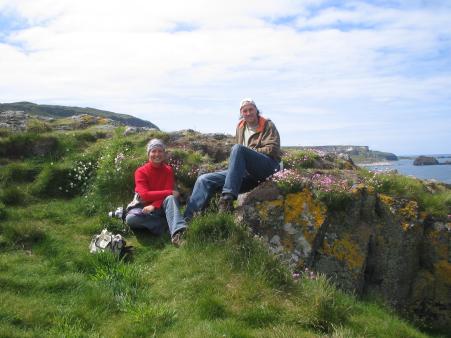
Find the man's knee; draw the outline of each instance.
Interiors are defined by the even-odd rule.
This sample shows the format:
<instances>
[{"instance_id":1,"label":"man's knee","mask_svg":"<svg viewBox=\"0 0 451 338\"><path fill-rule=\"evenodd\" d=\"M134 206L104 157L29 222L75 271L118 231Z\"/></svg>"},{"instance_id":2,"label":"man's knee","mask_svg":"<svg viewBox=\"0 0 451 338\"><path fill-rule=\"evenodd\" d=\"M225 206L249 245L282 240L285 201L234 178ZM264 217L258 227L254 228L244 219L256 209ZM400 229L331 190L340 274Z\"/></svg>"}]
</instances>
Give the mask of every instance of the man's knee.
<instances>
[{"instance_id":1,"label":"man's knee","mask_svg":"<svg viewBox=\"0 0 451 338\"><path fill-rule=\"evenodd\" d=\"M208 186L208 185L211 180L209 177L211 173L207 173L199 176L196 181L196 185L204 186Z\"/></svg>"},{"instance_id":2,"label":"man's knee","mask_svg":"<svg viewBox=\"0 0 451 338\"><path fill-rule=\"evenodd\" d=\"M240 152L244 149L246 148L246 147L240 144L237 144L233 145L233 146L231 150L232 153Z\"/></svg>"}]
</instances>

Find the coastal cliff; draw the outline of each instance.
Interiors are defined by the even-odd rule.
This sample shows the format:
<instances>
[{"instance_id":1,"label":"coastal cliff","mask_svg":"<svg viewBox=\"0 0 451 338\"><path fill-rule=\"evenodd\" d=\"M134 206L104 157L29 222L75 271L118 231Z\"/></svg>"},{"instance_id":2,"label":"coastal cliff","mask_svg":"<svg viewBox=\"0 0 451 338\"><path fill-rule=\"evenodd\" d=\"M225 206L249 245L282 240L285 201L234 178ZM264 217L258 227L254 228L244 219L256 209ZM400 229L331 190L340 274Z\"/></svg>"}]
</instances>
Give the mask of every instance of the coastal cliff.
<instances>
[{"instance_id":1,"label":"coastal cliff","mask_svg":"<svg viewBox=\"0 0 451 338\"><path fill-rule=\"evenodd\" d=\"M360 184L353 186L339 205L328 204L315 197L315 189L307 184L299 188L297 192L284 193L275 182L267 182L241 197L236 216L239 221L249 225L253 230L268 246L272 252L295 271L302 271L306 268L327 275L338 285L347 291L360 295L378 295L395 308L426 321L434 326L449 327L451 315L451 300L449 296L451 291L450 236L451 223L445 218L434 218L424 212L420 212L418 202L412 199L399 198L383 194L378 194L371 186ZM328 175L323 172L315 175Z\"/></svg>"}]
</instances>

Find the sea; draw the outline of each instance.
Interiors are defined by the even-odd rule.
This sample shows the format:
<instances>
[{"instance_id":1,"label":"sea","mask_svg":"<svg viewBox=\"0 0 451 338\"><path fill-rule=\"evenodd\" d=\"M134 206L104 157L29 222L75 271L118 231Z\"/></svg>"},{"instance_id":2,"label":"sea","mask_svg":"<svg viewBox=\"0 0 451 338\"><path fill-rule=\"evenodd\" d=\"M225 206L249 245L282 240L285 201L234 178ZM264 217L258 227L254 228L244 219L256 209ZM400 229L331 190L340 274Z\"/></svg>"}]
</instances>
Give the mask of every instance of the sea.
<instances>
[{"instance_id":1,"label":"sea","mask_svg":"<svg viewBox=\"0 0 451 338\"><path fill-rule=\"evenodd\" d=\"M432 179L446 183L451 185L451 165L437 165L413 166L414 159L418 156L409 156L409 158L402 158L397 161L387 161L369 164L357 164L359 165L373 171L383 171L396 170L400 174L411 176L422 179ZM451 161L451 154L437 154L435 155L424 155L435 157L441 164L447 161Z\"/></svg>"}]
</instances>

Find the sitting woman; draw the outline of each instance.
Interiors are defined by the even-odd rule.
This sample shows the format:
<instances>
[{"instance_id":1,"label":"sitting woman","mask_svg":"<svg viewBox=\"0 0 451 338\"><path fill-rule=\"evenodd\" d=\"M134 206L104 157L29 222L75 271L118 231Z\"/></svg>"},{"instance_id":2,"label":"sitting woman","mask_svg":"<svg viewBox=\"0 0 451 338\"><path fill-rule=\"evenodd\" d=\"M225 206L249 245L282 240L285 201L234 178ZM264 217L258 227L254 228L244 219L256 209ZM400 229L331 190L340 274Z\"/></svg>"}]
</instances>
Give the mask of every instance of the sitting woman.
<instances>
[{"instance_id":1,"label":"sitting woman","mask_svg":"<svg viewBox=\"0 0 451 338\"><path fill-rule=\"evenodd\" d=\"M157 139L152 139L146 146L149 161L135 171L135 199L127 208L128 212L126 218L126 223L133 229L148 229L154 234L159 235L163 233L168 226L172 242L175 246L179 246L182 242L182 235L186 228L186 223L180 213L178 199L180 195L178 191L174 190L174 175L172 167L165 163L165 146L161 140Z\"/></svg>"}]
</instances>

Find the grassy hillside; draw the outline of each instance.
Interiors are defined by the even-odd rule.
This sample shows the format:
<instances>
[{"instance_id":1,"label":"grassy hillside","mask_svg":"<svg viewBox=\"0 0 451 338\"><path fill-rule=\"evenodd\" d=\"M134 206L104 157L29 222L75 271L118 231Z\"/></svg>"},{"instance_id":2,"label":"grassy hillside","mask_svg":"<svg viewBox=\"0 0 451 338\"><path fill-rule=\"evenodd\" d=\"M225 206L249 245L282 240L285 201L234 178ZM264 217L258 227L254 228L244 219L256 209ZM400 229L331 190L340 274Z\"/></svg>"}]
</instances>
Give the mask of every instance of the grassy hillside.
<instances>
[{"instance_id":1,"label":"grassy hillside","mask_svg":"<svg viewBox=\"0 0 451 338\"><path fill-rule=\"evenodd\" d=\"M0 196L0 337L325 337L429 337L375 300L359 300L338 290L323 276L315 276L307 272L296 278L267 252L265 246L248 232L245 225L235 224L229 215L217 215L214 205L206 215L196 218L190 225L186 245L177 249L170 244L169 236L153 237L146 233L133 233L124 228L120 221L106 217L108 211L130 200L133 187L133 170L145 161L144 146L150 137L160 137L170 144L173 139L171 135L156 131L124 137L119 128L114 134L98 137L92 130L63 133L25 134L1 139ZM182 190L192 185L201 165L210 166L213 159L203 153L182 147L170 147L171 158ZM124 235L135 251L121 260L109 254L91 255L88 250L90 238L105 227ZM30 145L37 142L48 146L46 153L32 152ZM189 133L183 136L189 139L196 136Z\"/></svg>"},{"instance_id":2,"label":"grassy hillside","mask_svg":"<svg viewBox=\"0 0 451 338\"><path fill-rule=\"evenodd\" d=\"M35 115L44 117L59 118L69 117L75 115L88 114L94 116L105 117L122 123L126 125L140 127L158 128L155 124L126 114L118 114L113 112L102 110L86 107L74 107L54 105L41 105L28 102L16 102L14 103L0 103L0 112L9 110L16 111L23 111L31 115Z\"/></svg>"}]
</instances>

